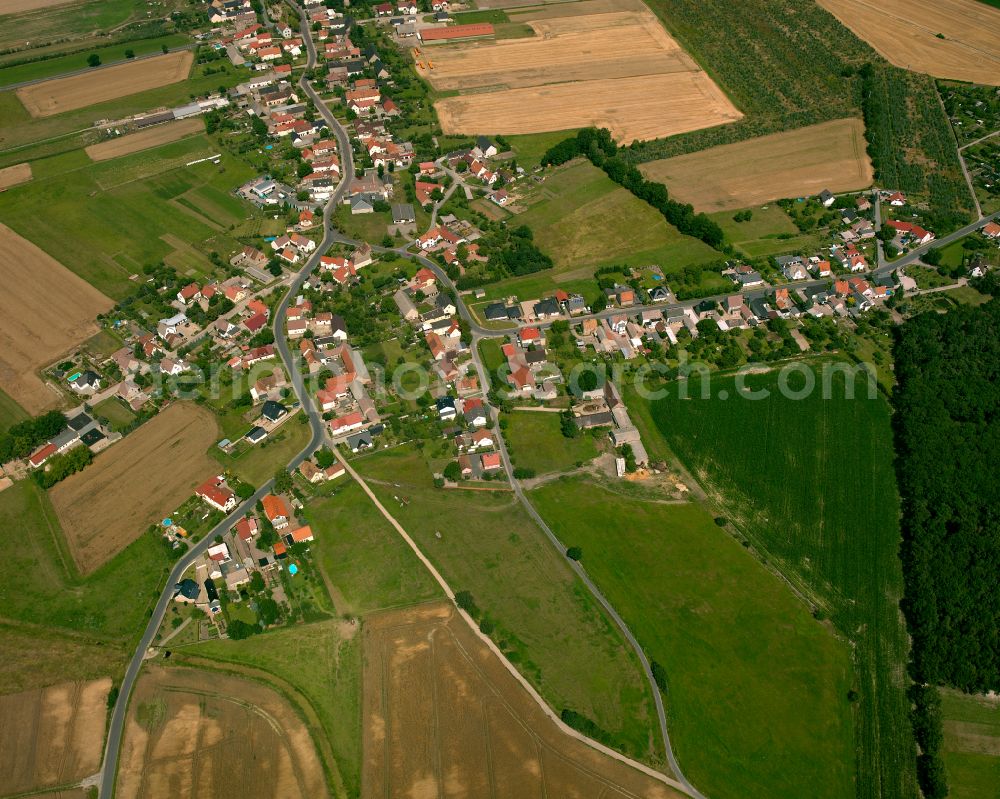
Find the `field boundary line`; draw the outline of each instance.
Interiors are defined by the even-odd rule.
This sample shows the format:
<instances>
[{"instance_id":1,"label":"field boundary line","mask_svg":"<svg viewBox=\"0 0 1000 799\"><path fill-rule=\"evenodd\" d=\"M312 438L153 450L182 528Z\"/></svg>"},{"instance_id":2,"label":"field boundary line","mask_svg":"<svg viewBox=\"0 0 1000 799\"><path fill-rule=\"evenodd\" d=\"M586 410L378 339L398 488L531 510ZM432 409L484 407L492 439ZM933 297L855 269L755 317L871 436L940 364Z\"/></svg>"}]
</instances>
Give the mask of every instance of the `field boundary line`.
<instances>
[{"instance_id":1,"label":"field boundary line","mask_svg":"<svg viewBox=\"0 0 1000 799\"><path fill-rule=\"evenodd\" d=\"M408 533L383 504L338 448L333 446L334 453L347 472L360 486L376 507L399 534L435 579L471 630L490 650L561 732L584 743L592 748L649 776L687 795L691 795L689 789L680 782L601 743L568 726L548 704L524 675L519 672L490 637L481 632L473 617L455 603L455 595L450 586Z\"/></svg>"}]
</instances>

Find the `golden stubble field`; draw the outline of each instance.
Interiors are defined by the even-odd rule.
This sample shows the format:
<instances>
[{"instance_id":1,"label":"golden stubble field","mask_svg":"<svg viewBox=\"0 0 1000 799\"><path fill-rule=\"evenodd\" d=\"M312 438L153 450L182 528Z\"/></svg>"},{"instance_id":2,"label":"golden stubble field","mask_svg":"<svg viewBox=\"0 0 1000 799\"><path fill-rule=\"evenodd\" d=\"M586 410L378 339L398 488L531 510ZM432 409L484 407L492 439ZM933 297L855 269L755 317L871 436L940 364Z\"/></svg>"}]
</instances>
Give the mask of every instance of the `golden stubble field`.
<instances>
[{"instance_id":1,"label":"golden stubble field","mask_svg":"<svg viewBox=\"0 0 1000 799\"><path fill-rule=\"evenodd\" d=\"M0 191L9 188L31 180L32 178L32 171L30 163L22 163L0 169Z\"/></svg>"},{"instance_id":2,"label":"golden stubble field","mask_svg":"<svg viewBox=\"0 0 1000 799\"><path fill-rule=\"evenodd\" d=\"M114 307L112 301L39 248L0 223L0 279L5 289L0 295L0 387L30 413L37 414L58 405L59 396L48 388L36 373L39 367L47 365L71 348L97 332L96 315Z\"/></svg>"},{"instance_id":3,"label":"golden stubble field","mask_svg":"<svg viewBox=\"0 0 1000 799\"><path fill-rule=\"evenodd\" d=\"M205 131L202 118L195 117L166 123L86 147L85 151L92 161L104 161L170 143Z\"/></svg>"},{"instance_id":4,"label":"golden stubble field","mask_svg":"<svg viewBox=\"0 0 1000 799\"><path fill-rule=\"evenodd\" d=\"M45 117L93 105L175 83L187 78L194 58L193 51L180 51L108 67L82 74L48 80L15 90L16 94L32 117Z\"/></svg>"},{"instance_id":5,"label":"golden stubble field","mask_svg":"<svg viewBox=\"0 0 1000 799\"><path fill-rule=\"evenodd\" d=\"M112 683L110 677L84 683L66 683L0 697L0 794L5 796L71 784L96 772L101 764L108 696Z\"/></svg>"},{"instance_id":6,"label":"golden stubble field","mask_svg":"<svg viewBox=\"0 0 1000 799\"><path fill-rule=\"evenodd\" d=\"M528 23L535 31L535 37L433 47L417 55L418 72L440 91L457 90L468 93L435 102L444 132L520 134L569 129L590 125L608 127L619 142L628 143L736 121L742 116L718 87L674 41L651 12L637 0L586 0L510 14L512 21Z\"/></svg>"},{"instance_id":7,"label":"golden stubble field","mask_svg":"<svg viewBox=\"0 0 1000 799\"><path fill-rule=\"evenodd\" d=\"M442 602L369 616L364 629L363 767L361 796L371 799L448 797L514 799L530 796L673 799L683 796L668 785L563 733L450 605Z\"/></svg>"},{"instance_id":8,"label":"golden stubble field","mask_svg":"<svg viewBox=\"0 0 1000 799\"><path fill-rule=\"evenodd\" d=\"M778 199L815 195L825 188L835 192L858 190L871 186L874 172L867 154L862 119L846 118L675 157L641 164L639 168L647 178L665 184L674 199L692 204L696 210L708 212L747 208Z\"/></svg>"},{"instance_id":9,"label":"golden stubble field","mask_svg":"<svg viewBox=\"0 0 1000 799\"><path fill-rule=\"evenodd\" d=\"M322 799L328 795L323 769L307 729L289 704L276 692L262 684L215 672L148 666L136 684L125 729L116 794L120 799L163 799L168 796L189 799Z\"/></svg>"},{"instance_id":10,"label":"golden stubble field","mask_svg":"<svg viewBox=\"0 0 1000 799\"><path fill-rule=\"evenodd\" d=\"M888 60L897 66L943 78L995 85L1000 85L1000 10L975 0L830 0L818 0L819 4L829 11Z\"/></svg>"},{"instance_id":11,"label":"golden stubble field","mask_svg":"<svg viewBox=\"0 0 1000 799\"><path fill-rule=\"evenodd\" d=\"M76 564L83 574L91 573L137 538L148 525L161 519L191 495L197 485L220 470L219 464L208 456L207 450L217 440L218 430L214 415L193 403L176 403L97 456L92 464L54 486L49 493Z\"/></svg>"}]
</instances>

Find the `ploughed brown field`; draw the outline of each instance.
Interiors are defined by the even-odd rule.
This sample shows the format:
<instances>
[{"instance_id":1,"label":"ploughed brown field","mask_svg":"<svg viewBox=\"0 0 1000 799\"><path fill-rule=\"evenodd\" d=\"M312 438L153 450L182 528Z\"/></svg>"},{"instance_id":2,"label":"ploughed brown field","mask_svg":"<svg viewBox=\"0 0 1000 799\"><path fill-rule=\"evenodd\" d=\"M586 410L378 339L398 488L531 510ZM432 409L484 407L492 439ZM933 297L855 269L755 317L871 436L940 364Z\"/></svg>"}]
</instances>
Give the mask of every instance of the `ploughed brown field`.
<instances>
[{"instance_id":1,"label":"ploughed brown field","mask_svg":"<svg viewBox=\"0 0 1000 799\"><path fill-rule=\"evenodd\" d=\"M73 783L96 772L100 766L103 748L108 695L112 684L110 677L84 683L66 683L0 697L0 786L0 796L58 787Z\"/></svg>"},{"instance_id":2,"label":"ploughed brown field","mask_svg":"<svg viewBox=\"0 0 1000 799\"><path fill-rule=\"evenodd\" d=\"M31 164L27 163L23 163L0 169L0 191L9 188L31 180L32 176Z\"/></svg>"},{"instance_id":3,"label":"ploughed brown field","mask_svg":"<svg viewBox=\"0 0 1000 799\"><path fill-rule=\"evenodd\" d=\"M39 368L52 362L65 352L97 332L96 315L112 308L113 302L39 248L0 223L0 283L5 287L0 296L0 387L29 413L36 414L56 406L60 396L47 387L36 373Z\"/></svg>"},{"instance_id":4,"label":"ploughed brown field","mask_svg":"<svg viewBox=\"0 0 1000 799\"><path fill-rule=\"evenodd\" d=\"M684 796L662 781L567 734L552 721L494 653L474 633L449 603L442 602L373 615L366 620L364 631L363 765L362 796L371 799L452 797L514 799L531 796L672 799Z\"/></svg>"},{"instance_id":5,"label":"ploughed brown field","mask_svg":"<svg viewBox=\"0 0 1000 799\"><path fill-rule=\"evenodd\" d=\"M204 131L204 121L196 117L157 125L135 133L129 134L86 147L85 151L92 161L104 161L172 142Z\"/></svg>"},{"instance_id":6,"label":"ploughed brown field","mask_svg":"<svg viewBox=\"0 0 1000 799\"><path fill-rule=\"evenodd\" d=\"M825 188L835 192L860 190L872 184L873 172L866 150L863 120L847 118L828 122L640 165L640 169L647 178L665 184L674 199L692 204L696 210L709 212L745 208L778 199L816 195Z\"/></svg>"},{"instance_id":7,"label":"ploughed brown field","mask_svg":"<svg viewBox=\"0 0 1000 799\"><path fill-rule=\"evenodd\" d=\"M494 41L483 41L435 47L416 56L418 72L440 91L458 90L466 93L435 102L445 133L478 133L525 134L595 125L609 128L619 141L629 143L735 121L742 116L718 87L664 29L657 18L639 0L586 0L510 14L512 21L530 25L536 33L533 37Z\"/></svg>"},{"instance_id":8,"label":"ploughed brown field","mask_svg":"<svg viewBox=\"0 0 1000 799\"><path fill-rule=\"evenodd\" d=\"M187 78L194 57L192 51L180 51L109 67L82 74L48 80L15 90L17 95L32 117L45 117L93 105L175 83Z\"/></svg>"},{"instance_id":9,"label":"ploughed brown field","mask_svg":"<svg viewBox=\"0 0 1000 799\"><path fill-rule=\"evenodd\" d=\"M97 456L92 464L54 486L49 493L76 564L83 574L89 574L131 543L151 524L161 519L191 495L197 485L219 471L220 466L205 453L217 439L218 429L214 416L208 411L192 403L176 403Z\"/></svg>"},{"instance_id":10,"label":"ploughed brown field","mask_svg":"<svg viewBox=\"0 0 1000 799\"><path fill-rule=\"evenodd\" d=\"M322 799L328 795L323 769L307 729L291 707L277 692L256 682L214 672L151 665L140 675L131 701L122 746L116 794L121 799L162 799L169 796L187 799Z\"/></svg>"},{"instance_id":11,"label":"ploughed brown field","mask_svg":"<svg viewBox=\"0 0 1000 799\"><path fill-rule=\"evenodd\" d=\"M975 0L842 0L818 0L819 4L829 11L888 60L897 66L943 78L995 85L1000 85L1000 10Z\"/></svg>"}]
</instances>

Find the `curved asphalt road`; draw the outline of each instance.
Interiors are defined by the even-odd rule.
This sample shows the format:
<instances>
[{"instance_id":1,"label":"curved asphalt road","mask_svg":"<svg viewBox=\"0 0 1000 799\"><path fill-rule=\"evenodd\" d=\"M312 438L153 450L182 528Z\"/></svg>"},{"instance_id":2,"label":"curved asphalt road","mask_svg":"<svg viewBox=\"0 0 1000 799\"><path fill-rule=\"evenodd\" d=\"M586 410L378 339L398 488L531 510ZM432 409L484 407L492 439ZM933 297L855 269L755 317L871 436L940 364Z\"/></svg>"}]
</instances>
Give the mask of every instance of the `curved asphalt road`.
<instances>
[{"instance_id":1,"label":"curved asphalt road","mask_svg":"<svg viewBox=\"0 0 1000 799\"><path fill-rule=\"evenodd\" d=\"M128 703L145 656L172 602L174 585L182 579L183 575L207 549L218 535L225 533L244 515L252 510L258 501L270 491L273 481L268 481L198 542L175 564L124 676L110 721L99 785L99 799L111 799L114 793L116 772ZM309 443L287 466L288 471L294 470L320 447L324 440L324 427L322 417L305 390L304 381L292 356L284 331L288 306L318 263L321 256L335 241L331 220L332 214L346 192L349 180L342 180L324 208L324 239L294 278L285 296L275 310L273 321L276 347L291 376L293 386L304 413L308 415L312 433ZM352 153L346 133L336 122L303 77L299 85L313 100L328 121L332 121L342 152L342 175L353 175ZM302 12L303 30L309 53L307 68L315 66L316 55L305 16Z\"/></svg>"}]
</instances>

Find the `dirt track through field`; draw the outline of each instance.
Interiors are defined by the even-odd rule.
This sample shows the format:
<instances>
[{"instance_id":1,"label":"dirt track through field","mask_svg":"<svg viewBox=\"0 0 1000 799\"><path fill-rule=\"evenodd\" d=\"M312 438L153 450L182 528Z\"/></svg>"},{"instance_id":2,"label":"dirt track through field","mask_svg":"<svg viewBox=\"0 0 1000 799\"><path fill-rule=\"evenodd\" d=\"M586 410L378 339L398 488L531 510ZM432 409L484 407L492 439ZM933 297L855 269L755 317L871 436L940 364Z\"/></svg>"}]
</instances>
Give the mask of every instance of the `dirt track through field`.
<instances>
[{"instance_id":1,"label":"dirt track through field","mask_svg":"<svg viewBox=\"0 0 1000 799\"><path fill-rule=\"evenodd\" d=\"M92 161L101 161L108 160L172 142L204 131L204 121L196 117L167 123L86 147L85 151Z\"/></svg>"},{"instance_id":2,"label":"dirt track through field","mask_svg":"<svg viewBox=\"0 0 1000 799\"><path fill-rule=\"evenodd\" d=\"M95 772L100 766L107 708L106 701L112 684L110 677L86 683L65 683L42 689L0 696L0 746L0 795L14 794L72 783Z\"/></svg>"},{"instance_id":3,"label":"dirt track through field","mask_svg":"<svg viewBox=\"0 0 1000 799\"><path fill-rule=\"evenodd\" d=\"M367 799L402 797L482 797L520 799L527 796L674 799L683 796L665 784L562 733L448 603L442 602L368 617L364 630L365 662L363 712L364 755L361 795Z\"/></svg>"},{"instance_id":4,"label":"dirt track through field","mask_svg":"<svg viewBox=\"0 0 1000 799\"><path fill-rule=\"evenodd\" d=\"M815 195L825 188L835 192L864 189L872 183L873 171L865 147L863 122L859 119L848 118L714 148L690 154L639 165L645 177L665 184L675 199L692 204L696 210L707 212L746 208L778 199Z\"/></svg>"},{"instance_id":5,"label":"dirt track through field","mask_svg":"<svg viewBox=\"0 0 1000 799\"><path fill-rule=\"evenodd\" d=\"M0 387L29 413L36 414L56 406L59 396L48 388L36 373L38 368L49 363L74 346L97 332L96 315L113 307L113 302L39 248L0 223L0 282L5 287L0 296Z\"/></svg>"},{"instance_id":6,"label":"dirt track through field","mask_svg":"<svg viewBox=\"0 0 1000 799\"><path fill-rule=\"evenodd\" d=\"M96 457L91 465L57 484L49 493L77 566L83 574L89 574L141 535L147 526L162 519L192 494L194 487L220 471L220 465L206 454L217 438L219 429L211 412L191 403L177 403Z\"/></svg>"},{"instance_id":7,"label":"dirt track through field","mask_svg":"<svg viewBox=\"0 0 1000 799\"><path fill-rule=\"evenodd\" d=\"M18 89L16 94L32 117L45 117L93 105L175 83L187 78L194 56L191 51L185 50L123 64L111 66L83 74L49 80Z\"/></svg>"},{"instance_id":8,"label":"dirt track through field","mask_svg":"<svg viewBox=\"0 0 1000 799\"><path fill-rule=\"evenodd\" d=\"M116 793L121 799L159 799L173 796L188 799L322 799L328 795L322 767L308 731L291 706L275 691L258 683L212 671L156 666L146 668L136 684L125 728Z\"/></svg>"},{"instance_id":9,"label":"dirt track through field","mask_svg":"<svg viewBox=\"0 0 1000 799\"><path fill-rule=\"evenodd\" d=\"M939 77L995 85L1000 85L1000 11L976 0L874 0L817 0L820 4L895 65Z\"/></svg>"},{"instance_id":10,"label":"dirt track through field","mask_svg":"<svg viewBox=\"0 0 1000 799\"><path fill-rule=\"evenodd\" d=\"M0 191L9 188L31 180L32 176L31 164L27 163L23 163L0 169Z\"/></svg>"},{"instance_id":11,"label":"dirt track through field","mask_svg":"<svg viewBox=\"0 0 1000 799\"><path fill-rule=\"evenodd\" d=\"M512 19L532 25L535 37L437 47L416 57L419 73L441 91L457 90L469 92L435 102L445 132L467 134L487 132L507 134L535 133L593 125L608 127L620 142L649 139L734 121L742 116L715 84L680 47L648 9L634 0L588 0L580 3L553 5L512 15Z\"/></svg>"}]
</instances>

